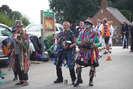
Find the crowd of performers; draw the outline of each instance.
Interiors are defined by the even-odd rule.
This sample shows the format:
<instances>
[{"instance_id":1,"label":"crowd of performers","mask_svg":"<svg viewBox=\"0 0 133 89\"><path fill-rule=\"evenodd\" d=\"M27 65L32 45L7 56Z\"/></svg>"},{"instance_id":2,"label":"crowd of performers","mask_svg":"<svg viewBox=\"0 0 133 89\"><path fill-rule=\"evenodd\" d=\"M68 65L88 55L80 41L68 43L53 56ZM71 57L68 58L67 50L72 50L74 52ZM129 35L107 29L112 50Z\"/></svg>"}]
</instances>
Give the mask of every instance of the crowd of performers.
<instances>
[{"instance_id":1,"label":"crowd of performers","mask_svg":"<svg viewBox=\"0 0 133 89\"><path fill-rule=\"evenodd\" d=\"M98 59L100 59L101 49L103 49L103 48L106 43L106 50L104 53L104 54L108 54L108 52L111 52L109 43L112 45L111 37L113 36L113 32L112 21L108 21L106 20L108 19L104 18L101 24L101 20L98 19L97 22L97 26L95 27L92 22L91 18L89 18L83 22L82 20L80 23L80 25L77 29L76 27L77 23L75 20L71 26L70 27L70 23L66 21L63 24L64 31L59 33L56 40L58 45L54 53L55 53L54 60L54 64L56 65L56 69L57 79L53 82L56 83L61 83L63 82L62 67L63 63L69 69L72 82L72 83L76 88L79 84L83 83L83 81L81 77L82 73L82 68L90 66L90 73L88 70L88 77L90 77L89 81L89 85L92 86L93 86L93 79L96 72L96 67L100 66L99 65ZM76 56L76 46L78 46L79 50L77 57ZM74 68L75 66L76 63L76 69L77 77L76 77Z\"/></svg>"},{"instance_id":2,"label":"crowd of performers","mask_svg":"<svg viewBox=\"0 0 133 89\"><path fill-rule=\"evenodd\" d=\"M84 21L80 21L80 25L77 29L76 27L77 23L75 20L71 26L70 27L70 23L68 21L64 21L63 23L63 27L64 31L60 32L55 40L56 41L54 50L54 54L53 58L55 67L56 65L56 69L57 79L53 82L56 83L62 83L63 81L62 69L62 65L64 65L68 68L69 68L72 84L76 87L83 82L81 75L82 75L82 69L88 67L90 67L90 72L88 69L89 85L90 86L94 86L93 82L94 76L96 73L96 69L99 65L99 60L101 56L101 50L105 48L106 49L104 53L102 54L106 54L111 53L110 49L112 46L112 38L114 29L112 26L113 21L109 21L105 18L102 20L98 19L96 27L94 25L91 18L88 18L88 19ZM21 20L16 20L15 23L15 28L12 29L12 36L7 46L13 51L10 54L10 62L9 67L13 69L15 77L14 80L17 80L17 74L19 78L19 82L15 84L24 86L28 85L28 72L30 65L30 49L29 51L30 45L30 41L27 33L22 28L23 25ZM79 50L78 55L76 55L76 48L77 46ZM123 36L126 34L125 30L122 30L124 35ZM127 26L125 25L124 24L123 29ZM124 44L124 48L127 47ZM75 64L76 66L76 72L75 69Z\"/></svg>"}]
</instances>

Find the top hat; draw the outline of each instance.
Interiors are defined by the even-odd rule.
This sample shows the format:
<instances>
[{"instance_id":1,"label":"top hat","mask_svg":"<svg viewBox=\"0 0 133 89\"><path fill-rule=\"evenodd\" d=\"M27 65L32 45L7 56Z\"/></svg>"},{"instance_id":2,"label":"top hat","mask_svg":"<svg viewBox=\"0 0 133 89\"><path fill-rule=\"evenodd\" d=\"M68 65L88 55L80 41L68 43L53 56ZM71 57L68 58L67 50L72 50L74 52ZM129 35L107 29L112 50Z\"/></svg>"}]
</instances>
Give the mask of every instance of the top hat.
<instances>
[{"instance_id":1,"label":"top hat","mask_svg":"<svg viewBox=\"0 0 133 89\"><path fill-rule=\"evenodd\" d=\"M21 20L15 20L15 25L14 23L15 28L17 26L23 26L23 24Z\"/></svg>"},{"instance_id":2,"label":"top hat","mask_svg":"<svg viewBox=\"0 0 133 89\"><path fill-rule=\"evenodd\" d=\"M92 25L93 25L92 20L92 19L88 17L88 19L84 21L84 23L88 23Z\"/></svg>"}]
</instances>

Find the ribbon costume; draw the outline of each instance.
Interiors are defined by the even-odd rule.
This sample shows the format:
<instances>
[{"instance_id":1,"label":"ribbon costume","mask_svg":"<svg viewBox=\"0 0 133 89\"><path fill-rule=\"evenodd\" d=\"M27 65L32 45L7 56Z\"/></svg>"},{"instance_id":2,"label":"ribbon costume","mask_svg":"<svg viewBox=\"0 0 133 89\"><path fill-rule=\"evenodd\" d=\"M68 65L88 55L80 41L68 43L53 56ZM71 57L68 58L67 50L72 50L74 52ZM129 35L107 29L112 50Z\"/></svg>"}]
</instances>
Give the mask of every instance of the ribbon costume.
<instances>
[{"instance_id":1,"label":"ribbon costume","mask_svg":"<svg viewBox=\"0 0 133 89\"><path fill-rule=\"evenodd\" d=\"M92 65L96 67L99 66L98 59L100 58L100 54L99 56L100 52L99 48L97 48L100 44L99 37L99 33L92 28L91 31L92 32L89 32L85 30L81 32L78 38L77 44L80 45L80 41L83 41L91 43L91 42L95 43L96 48L92 49L89 49L89 50L85 48L80 47L80 50L79 55L76 61L79 63L80 60L81 64L80 62L81 66L83 63L84 65L88 64L89 66Z\"/></svg>"}]
</instances>

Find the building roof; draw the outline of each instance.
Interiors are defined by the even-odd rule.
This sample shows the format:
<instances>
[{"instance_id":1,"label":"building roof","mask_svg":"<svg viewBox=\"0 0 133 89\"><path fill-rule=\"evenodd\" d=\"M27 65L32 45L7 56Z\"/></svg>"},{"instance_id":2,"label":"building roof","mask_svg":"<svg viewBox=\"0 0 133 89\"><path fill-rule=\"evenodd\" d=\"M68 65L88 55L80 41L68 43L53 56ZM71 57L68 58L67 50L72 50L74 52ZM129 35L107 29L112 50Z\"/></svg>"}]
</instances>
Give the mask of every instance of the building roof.
<instances>
[{"instance_id":1,"label":"building roof","mask_svg":"<svg viewBox=\"0 0 133 89\"><path fill-rule=\"evenodd\" d=\"M124 20L125 20L128 25L131 25L131 23L118 11L118 9L111 7L107 7L106 9L118 20L122 25Z\"/></svg>"}]
</instances>

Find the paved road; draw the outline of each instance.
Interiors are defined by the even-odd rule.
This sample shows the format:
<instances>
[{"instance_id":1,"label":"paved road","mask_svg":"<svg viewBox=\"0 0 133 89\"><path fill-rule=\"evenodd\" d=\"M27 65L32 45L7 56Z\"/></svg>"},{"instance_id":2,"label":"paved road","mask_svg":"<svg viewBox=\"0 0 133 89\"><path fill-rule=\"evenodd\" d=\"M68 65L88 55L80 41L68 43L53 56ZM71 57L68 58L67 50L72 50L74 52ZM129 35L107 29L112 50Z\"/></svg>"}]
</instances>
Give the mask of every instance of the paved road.
<instances>
[{"instance_id":1,"label":"paved road","mask_svg":"<svg viewBox=\"0 0 133 89\"><path fill-rule=\"evenodd\" d=\"M72 86L70 77L69 72L67 68L63 67L63 73L64 79L68 79L68 84L60 83L62 84L55 84L52 82L56 79L56 75L55 66L53 65L53 61L50 61L46 63L34 64L32 64L32 65L29 72L29 85L24 87L23 86L19 86L13 85L18 81L12 81L13 77L13 73L11 70L9 73L8 68L1 68L1 70L5 73L6 73L5 79L3 80L2 81L6 82L2 85L0 85L0 89L133 89L133 53L131 53L130 54L129 49L122 49L122 47L116 46L118 47L113 47L111 56L112 60L113 61L106 61L106 59L108 55L102 55L102 58L98 61L100 62L100 66L97 69L96 77L94 79L94 85L93 87L89 87L88 83L89 79L89 66L88 68L84 68L82 72L82 78L84 83L75 88L75 87ZM103 54L103 51L102 52Z\"/></svg>"}]
</instances>

